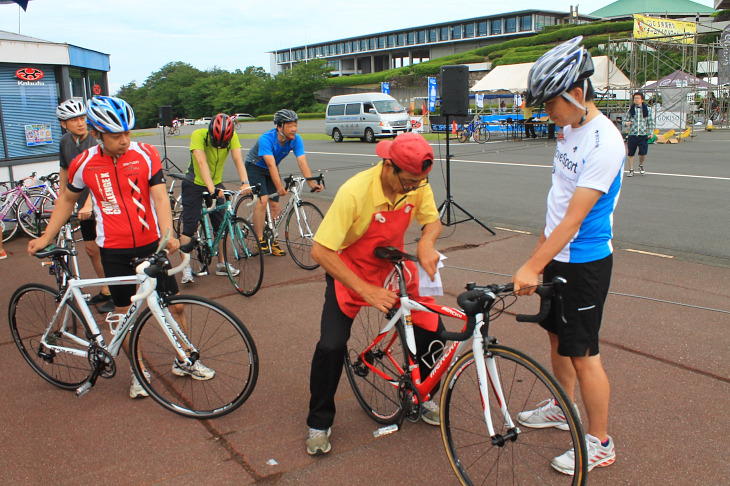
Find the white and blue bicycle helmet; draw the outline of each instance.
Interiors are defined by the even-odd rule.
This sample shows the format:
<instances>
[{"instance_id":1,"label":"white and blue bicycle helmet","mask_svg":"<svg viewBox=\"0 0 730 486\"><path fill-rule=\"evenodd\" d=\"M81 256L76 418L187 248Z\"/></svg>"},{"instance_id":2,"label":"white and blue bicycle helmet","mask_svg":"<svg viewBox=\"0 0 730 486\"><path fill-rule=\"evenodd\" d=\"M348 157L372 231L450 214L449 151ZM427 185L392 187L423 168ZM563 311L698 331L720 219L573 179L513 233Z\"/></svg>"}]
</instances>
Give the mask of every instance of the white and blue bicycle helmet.
<instances>
[{"instance_id":1,"label":"white and blue bicycle helmet","mask_svg":"<svg viewBox=\"0 0 730 486\"><path fill-rule=\"evenodd\" d=\"M529 72L526 105L532 107L540 105L559 95L582 109L586 108L566 92L576 82L589 78L594 73L594 65L590 54L580 43L584 37L578 36L559 45L547 52L536 61Z\"/></svg>"},{"instance_id":2,"label":"white and blue bicycle helmet","mask_svg":"<svg viewBox=\"0 0 730 486\"><path fill-rule=\"evenodd\" d=\"M125 101L119 98L103 96L96 96L89 100L87 104L87 119L91 126L101 133L122 133L131 130L135 124L135 116L131 106Z\"/></svg>"},{"instance_id":3,"label":"white and blue bicycle helmet","mask_svg":"<svg viewBox=\"0 0 730 486\"><path fill-rule=\"evenodd\" d=\"M87 110L83 101L71 98L61 103L56 109L57 119L64 121L74 118L87 115Z\"/></svg>"}]
</instances>

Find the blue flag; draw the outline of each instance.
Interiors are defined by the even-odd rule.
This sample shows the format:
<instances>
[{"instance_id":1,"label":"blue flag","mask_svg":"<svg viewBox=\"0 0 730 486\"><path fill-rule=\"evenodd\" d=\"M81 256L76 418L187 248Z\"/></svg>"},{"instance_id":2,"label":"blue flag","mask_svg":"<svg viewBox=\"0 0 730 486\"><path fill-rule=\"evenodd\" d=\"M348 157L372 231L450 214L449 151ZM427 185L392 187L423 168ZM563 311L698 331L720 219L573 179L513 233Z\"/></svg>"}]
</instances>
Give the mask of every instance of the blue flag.
<instances>
[{"instance_id":1,"label":"blue flag","mask_svg":"<svg viewBox=\"0 0 730 486\"><path fill-rule=\"evenodd\" d=\"M14 3L16 3L21 7L22 7L24 11L27 11L27 7L29 0L10 0Z\"/></svg>"},{"instance_id":2,"label":"blue flag","mask_svg":"<svg viewBox=\"0 0 730 486\"><path fill-rule=\"evenodd\" d=\"M430 77L428 79L428 112L435 112L435 107L437 96L437 82L436 78Z\"/></svg>"}]
</instances>

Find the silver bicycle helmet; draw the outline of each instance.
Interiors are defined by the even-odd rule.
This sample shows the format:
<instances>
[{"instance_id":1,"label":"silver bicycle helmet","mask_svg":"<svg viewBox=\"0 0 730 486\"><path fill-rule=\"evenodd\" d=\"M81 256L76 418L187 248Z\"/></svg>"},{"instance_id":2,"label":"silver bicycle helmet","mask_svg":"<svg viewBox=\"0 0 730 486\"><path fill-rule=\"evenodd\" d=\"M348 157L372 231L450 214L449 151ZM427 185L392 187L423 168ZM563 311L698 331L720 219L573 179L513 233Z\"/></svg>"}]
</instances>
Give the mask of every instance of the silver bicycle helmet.
<instances>
[{"instance_id":1,"label":"silver bicycle helmet","mask_svg":"<svg viewBox=\"0 0 730 486\"><path fill-rule=\"evenodd\" d=\"M135 116L131 106L125 101L119 98L103 96L96 96L88 101L87 106L88 113L87 115L89 123L98 131L104 133L122 133L131 130L135 124Z\"/></svg>"},{"instance_id":2,"label":"silver bicycle helmet","mask_svg":"<svg viewBox=\"0 0 730 486\"><path fill-rule=\"evenodd\" d=\"M288 122L294 122L299 120L297 113L292 110L286 109L281 109L275 113L274 118L274 123L278 126Z\"/></svg>"},{"instance_id":3,"label":"silver bicycle helmet","mask_svg":"<svg viewBox=\"0 0 730 486\"><path fill-rule=\"evenodd\" d=\"M572 96L566 94L567 90L577 81L589 78L594 73L594 65L590 54L580 43L584 37L578 36L557 46L546 53L537 60L529 72L526 105L532 107L542 104L561 94L569 101L584 109Z\"/></svg>"},{"instance_id":4,"label":"silver bicycle helmet","mask_svg":"<svg viewBox=\"0 0 730 486\"><path fill-rule=\"evenodd\" d=\"M64 121L81 116L85 116L87 113L86 107L83 101L71 98L61 103L56 109L57 119Z\"/></svg>"}]
</instances>

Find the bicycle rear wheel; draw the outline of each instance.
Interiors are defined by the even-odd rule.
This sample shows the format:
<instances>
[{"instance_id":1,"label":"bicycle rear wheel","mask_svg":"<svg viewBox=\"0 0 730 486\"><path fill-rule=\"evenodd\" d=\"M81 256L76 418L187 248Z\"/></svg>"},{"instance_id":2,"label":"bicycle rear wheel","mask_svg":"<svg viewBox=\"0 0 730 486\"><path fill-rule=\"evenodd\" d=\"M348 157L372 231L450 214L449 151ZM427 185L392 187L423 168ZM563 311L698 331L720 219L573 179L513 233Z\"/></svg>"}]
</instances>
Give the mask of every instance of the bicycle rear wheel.
<instances>
[{"instance_id":1,"label":"bicycle rear wheel","mask_svg":"<svg viewBox=\"0 0 730 486\"><path fill-rule=\"evenodd\" d=\"M54 207L53 201L49 196L41 195L30 195L32 207L25 198L21 199L16 208L16 212L18 223L21 228L26 234L32 238L38 238L45 230Z\"/></svg>"},{"instance_id":2,"label":"bicycle rear wheel","mask_svg":"<svg viewBox=\"0 0 730 486\"><path fill-rule=\"evenodd\" d=\"M74 390L87 380L92 370L86 357L51 350L40 341L50 325L58 306L56 289L45 285L32 283L19 287L10 299L8 315L11 334L22 356L35 371L48 382L63 389ZM86 324L80 312L75 305L67 302L58 314L57 320L53 324L47 339L48 344L79 350L86 353L89 345L83 345L71 338L77 335L79 339L85 340L84 331Z\"/></svg>"},{"instance_id":3,"label":"bicycle rear wheel","mask_svg":"<svg viewBox=\"0 0 730 486\"><path fill-rule=\"evenodd\" d=\"M2 230L2 241L5 242L9 240L16 234L18 226L17 221L17 217L16 212L14 208L10 208L8 212L5 216L0 223L0 226Z\"/></svg>"},{"instance_id":4,"label":"bicycle rear wheel","mask_svg":"<svg viewBox=\"0 0 730 486\"><path fill-rule=\"evenodd\" d=\"M496 445L488 434L483 413L483 403L478 384L475 359L471 351L460 358L447 375L441 401L441 426L443 442L451 465L462 484L498 484L585 485L587 472L586 451L583 429L573 406L566 394L555 379L536 361L519 351L499 345L491 345L489 349L490 355L485 360L494 359L506 404L518 434L513 440L507 439L503 445ZM568 432L554 428L529 428L517 423L517 413L535 408L546 399L555 400L564 413L569 428ZM495 434L504 436L509 430L494 392L495 377L489 377L489 406ZM570 449L571 440L575 446L576 474L572 476L562 474L552 468L549 461Z\"/></svg>"},{"instance_id":5,"label":"bicycle rear wheel","mask_svg":"<svg viewBox=\"0 0 730 486\"><path fill-rule=\"evenodd\" d=\"M228 275L236 290L241 294L247 296L252 296L260 289L263 277L264 264L263 255L259 242L255 235L253 227L245 220L237 217L233 219L224 236L224 253L228 268Z\"/></svg>"},{"instance_id":6,"label":"bicycle rear wheel","mask_svg":"<svg viewBox=\"0 0 730 486\"><path fill-rule=\"evenodd\" d=\"M320 265L311 258L311 251L314 241L314 236L323 219L323 215L319 209L314 204L304 201L293 207L287 216L285 228L285 237L287 248L295 263L302 268L309 270L315 269Z\"/></svg>"},{"instance_id":7,"label":"bicycle rear wheel","mask_svg":"<svg viewBox=\"0 0 730 486\"><path fill-rule=\"evenodd\" d=\"M182 213L183 209L182 202L182 197L181 195L176 198L173 196L170 197L170 201L172 212L172 224L175 235L178 239L181 235L182 227Z\"/></svg>"},{"instance_id":8,"label":"bicycle rear wheel","mask_svg":"<svg viewBox=\"0 0 730 486\"><path fill-rule=\"evenodd\" d=\"M242 405L251 394L257 382L259 367L257 351L252 336L238 318L223 306L211 300L196 296L176 295L165 298L163 305L170 310L190 342L196 346L200 361L216 373L212 378L207 380L198 380L188 376L177 376L172 370L177 354L166 333L147 307L140 316L131 334L131 351L133 371L140 378L144 368L149 374L149 383L145 378L139 381L153 399L165 408L183 416L198 418L214 418L230 413Z\"/></svg>"},{"instance_id":9,"label":"bicycle rear wheel","mask_svg":"<svg viewBox=\"0 0 730 486\"><path fill-rule=\"evenodd\" d=\"M348 380L358 401L367 414L376 421L383 424L391 424L399 422L405 412L403 408L399 391L399 381L402 374L403 348L400 338L395 328L378 340L377 345L373 343L385 323L382 313L371 307L366 306L361 308L352 325L350 338L348 342L344 366Z\"/></svg>"}]
</instances>

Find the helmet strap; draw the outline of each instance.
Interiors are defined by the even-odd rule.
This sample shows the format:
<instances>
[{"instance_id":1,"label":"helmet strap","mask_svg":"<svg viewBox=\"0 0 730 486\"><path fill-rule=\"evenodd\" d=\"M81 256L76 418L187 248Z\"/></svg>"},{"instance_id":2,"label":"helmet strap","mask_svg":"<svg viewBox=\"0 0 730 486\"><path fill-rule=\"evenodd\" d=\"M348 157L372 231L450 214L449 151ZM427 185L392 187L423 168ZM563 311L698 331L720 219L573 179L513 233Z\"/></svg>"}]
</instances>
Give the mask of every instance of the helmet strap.
<instances>
[{"instance_id":1,"label":"helmet strap","mask_svg":"<svg viewBox=\"0 0 730 486\"><path fill-rule=\"evenodd\" d=\"M579 102L571 95L567 91L561 94L562 97L576 106L582 110L585 110L585 113L580 120L579 125L583 124L588 114L588 108L585 104L585 91L586 83L583 79L583 104Z\"/></svg>"}]
</instances>

